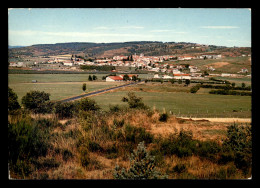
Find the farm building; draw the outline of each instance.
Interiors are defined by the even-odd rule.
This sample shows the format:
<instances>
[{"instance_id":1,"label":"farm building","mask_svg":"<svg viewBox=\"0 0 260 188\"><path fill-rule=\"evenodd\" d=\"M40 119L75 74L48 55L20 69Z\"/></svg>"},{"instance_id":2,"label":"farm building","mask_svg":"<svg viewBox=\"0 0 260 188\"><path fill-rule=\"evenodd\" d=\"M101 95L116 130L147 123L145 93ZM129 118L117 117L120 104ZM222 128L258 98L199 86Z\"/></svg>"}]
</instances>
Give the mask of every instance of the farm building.
<instances>
[{"instance_id":1,"label":"farm building","mask_svg":"<svg viewBox=\"0 0 260 188\"><path fill-rule=\"evenodd\" d=\"M107 77L106 78L106 82L120 81L123 81L123 78L119 76L109 76Z\"/></svg>"},{"instance_id":2,"label":"farm building","mask_svg":"<svg viewBox=\"0 0 260 188\"><path fill-rule=\"evenodd\" d=\"M165 79L172 79L174 77L167 75L163 75L162 78Z\"/></svg>"},{"instance_id":3,"label":"farm building","mask_svg":"<svg viewBox=\"0 0 260 188\"><path fill-rule=\"evenodd\" d=\"M128 75L131 80L132 80L133 76L137 76L135 77L138 78L138 75L132 74L130 74ZM119 75L119 78L120 76L123 80L124 75Z\"/></svg>"},{"instance_id":4,"label":"farm building","mask_svg":"<svg viewBox=\"0 0 260 188\"><path fill-rule=\"evenodd\" d=\"M191 77L190 74L173 74L175 80L176 79L189 79L190 81Z\"/></svg>"}]
</instances>

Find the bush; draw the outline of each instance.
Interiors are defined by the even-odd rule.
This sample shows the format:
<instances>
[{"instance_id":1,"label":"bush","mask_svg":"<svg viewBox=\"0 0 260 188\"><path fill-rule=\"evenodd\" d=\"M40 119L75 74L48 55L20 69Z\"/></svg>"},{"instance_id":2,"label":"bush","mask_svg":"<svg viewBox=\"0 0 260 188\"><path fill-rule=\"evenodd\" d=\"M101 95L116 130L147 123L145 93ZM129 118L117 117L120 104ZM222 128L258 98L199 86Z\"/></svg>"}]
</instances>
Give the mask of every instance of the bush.
<instances>
[{"instance_id":1,"label":"bush","mask_svg":"<svg viewBox=\"0 0 260 188\"><path fill-rule=\"evenodd\" d=\"M50 100L49 98L50 94L48 93L37 91L31 91L26 94L26 95L22 97L22 103L25 108L30 110L35 113L45 113L49 112L48 106L51 104L46 102Z\"/></svg>"},{"instance_id":2,"label":"bush","mask_svg":"<svg viewBox=\"0 0 260 188\"><path fill-rule=\"evenodd\" d=\"M125 140L128 141L129 141L136 144L140 142L145 141L147 143L152 143L154 138L153 135L147 132L146 131L144 128L140 127L135 127L128 124L125 127L124 131L125 133Z\"/></svg>"},{"instance_id":3,"label":"bush","mask_svg":"<svg viewBox=\"0 0 260 188\"><path fill-rule=\"evenodd\" d=\"M127 102L129 106L129 108L145 109L149 109L149 107L145 105L142 101L142 98L140 97L138 97L134 94L136 93L130 92L128 94L128 99L127 97L123 97L122 100L123 102Z\"/></svg>"},{"instance_id":4,"label":"bush","mask_svg":"<svg viewBox=\"0 0 260 188\"><path fill-rule=\"evenodd\" d=\"M41 128L37 122L33 122L30 118L19 119L16 123L8 123L8 160L10 165L10 169L19 175L23 177L27 176L30 171L30 162L33 158L37 158L40 156L45 156L49 147L49 130L47 129Z\"/></svg>"},{"instance_id":5,"label":"bush","mask_svg":"<svg viewBox=\"0 0 260 188\"><path fill-rule=\"evenodd\" d=\"M81 99L79 102L79 110L86 111L98 111L100 108L96 103L94 100L87 98L83 98L85 99Z\"/></svg>"},{"instance_id":6,"label":"bush","mask_svg":"<svg viewBox=\"0 0 260 188\"><path fill-rule=\"evenodd\" d=\"M212 141L202 141L204 142L199 142L198 147L197 149L196 147L196 153L201 157L207 158L207 159L211 160L215 160L217 156L217 154L221 149L221 148L216 142Z\"/></svg>"},{"instance_id":7,"label":"bush","mask_svg":"<svg viewBox=\"0 0 260 188\"><path fill-rule=\"evenodd\" d=\"M69 118L73 117L74 113L77 111L76 104L77 103L69 102L64 103L58 102L54 105L54 111L56 115L60 118Z\"/></svg>"},{"instance_id":8,"label":"bush","mask_svg":"<svg viewBox=\"0 0 260 188\"><path fill-rule=\"evenodd\" d=\"M89 150L88 152L87 146L86 148L83 144L79 149L79 154L80 154L79 158L82 166L85 167L87 167L90 163Z\"/></svg>"},{"instance_id":9,"label":"bush","mask_svg":"<svg viewBox=\"0 0 260 188\"><path fill-rule=\"evenodd\" d=\"M252 163L252 135L251 128L249 125L243 126L238 126L236 123L228 127L227 135L227 139L225 140L223 144L223 148L226 149L222 152L227 152L232 153L233 151L232 158L233 159L234 157L234 163L236 167L242 170L243 170L244 175L248 173L251 167ZM222 159L223 161L223 157L222 155Z\"/></svg>"},{"instance_id":10,"label":"bush","mask_svg":"<svg viewBox=\"0 0 260 188\"><path fill-rule=\"evenodd\" d=\"M166 155L172 155L174 154L178 156L179 157L185 157L190 156L195 152L196 148L197 141L193 140L192 141L192 136L191 132L188 132L182 131L177 135L172 135L168 138L162 140L160 144L160 148L162 153Z\"/></svg>"},{"instance_id":11,"label":"bush","mask_svg":"<svg viewBox=\"0 0 260 188\"><path fill-rule=\"evenodd\" d=\"M173 169L174 172L178 173L182 173L188 170L187 169L187 168L185 164L177 164Z\"/></svg>"},{"instance_id":12,"label":"bush","mask_svg":"<svg viewBox=\"0 0 260 188\"><path fill-rule=\"evenodd\" d=\"M190 90L191 93L195 93L200 89L201 85L200 84L196 84L198 85L193 86Z\"/></svg>"},{"instance_id":13,"label":"bush","mask_svg":"<svg viewBox=\"0 0 260 188\"><path fill-rule=\"evenodd\" d=\"M169 115L166 113L162 113L161 115L160 113L159 120L159 121L163 122L167 122Z\"/></svg>"},{"instance_id":14,"label":"bush","mask_svg":"<svg viewBox=\"0 0 260 188\"><path fill-rule=\"evenodd\" d=\"M18 102L18 97L16 93L14 93L12 89L8 87L8 111L9 113L13 111L17 110L21 108L19 103Z\"/></svg>"},{"instance_id":15,"label":"bush","mask_svg":"<svg viewBox=\"0 0 260 188\"><path fill-rule=\"evenodd\" d=\"M137 150L134 150L130 157L130 161L131 165L129 169L129 170L122 169L118 166L115 167L113 175L115 179L157 179L166 178L168 177L164 175L160 175L162 174L156 170L155 164L155 160L153 156L150 156L149 151L148 153L144 145L144 142L140 142L137 147Z\"/></svg>"}]
</instances>

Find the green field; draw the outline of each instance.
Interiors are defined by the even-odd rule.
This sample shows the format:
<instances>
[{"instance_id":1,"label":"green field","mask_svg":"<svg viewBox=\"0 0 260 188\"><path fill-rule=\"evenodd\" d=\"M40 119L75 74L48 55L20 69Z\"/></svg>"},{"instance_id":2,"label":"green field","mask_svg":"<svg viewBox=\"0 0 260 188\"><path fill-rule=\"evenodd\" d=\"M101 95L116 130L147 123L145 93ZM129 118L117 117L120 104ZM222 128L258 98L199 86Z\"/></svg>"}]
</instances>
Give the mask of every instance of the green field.
<instances>
[{"instance_id":1,"label":"green field","mask_svg":"<svg viewBox=\"0 0 260 188\"><path fill-rule=\"evenodd\" d=\"M202 88L195 94L188 92L193 84L188 87L184 87L183 85L167 83L148 83L150 82L124 88L111 92L92 97L104 110L108 110L110 105L122 105L126 106L127 104L121 101L122 97L127 95L129 91L135 92L137 96L142 97L145 104L151 107L160 110L161 112L165 110L169 113L175 114L179 116L198 117L232 117L251 118L251 96L245 96L217 95L208 94L209 89L205 88ZM11 87L18 96L18 101L21 102L21 98L28 92L31 90L35 90L44 91L51 94L50 99L53 100L58 100L73 96L82 94L82 84L87 83L87 92L93 91L118 85L123 83L105 82L101 80L103 74L97 75L99 81L88 81L88 75L84 74L23 74L9 74L9 87ZM245 82L249 84L249 80L243 80L236 79L236 82ZM36 79L39 83L33 83L31 82ZM142 75L143 78L148 75Z\"/></svg>"},{"instance_id":2,"label":"green field","mask_svg":"<svg viewBox=\"0 0 260 188\"><path fill-rule=\"evenodd\" d=\"M8 83L9 87L13 89L15 93L17 93L18 97L18 101L21 102L21 98L28 92L32 90L44 91L51 94L50 97L51 100L58 100L66 98L72 96L79 95L83 93L82 88L82 84L86 82L87 88L86 92L94 91L97 90L114 86L121 84L121 83L106 82L102 81L101 82L103 74L95 75L98 77L98 81L93 81L91 82L87 80L89 75L85 74L31 74L33 75L27 74L9 74L8 79ZM37 83L32 83L32 80L37 80Z\"/></svg>"},{"instance_id":3,"label":"green field","mask_svg":"<svg viewBox=\"0 0 260 188\"><path fill-rule=\"evenodd\" d=\"M215 67L216 71L215 69L214 73L236 73L242 69L243 68L247 68L250 73L251 71L251 57L224 57L226 58L216 59L204 59L206 60L200 59L189 60L177 61L169 61L169 63L176 64L187 64L196 66L202 71L207 70L206 67L207 66L211 66ZM228 63L222 66L220 66L217 64L222 62Z\"/></svg>"},{"instance_id":4,"label":"green field","mask_svg":"<svg viewBox=\"0 0 260 188\"><path fill-rule=\"evenodd\" d=\"M242 96L220 95L214 95L206 93L202 94L194 94L186 92L179 91L175 92L151 92L139 91L133 87L133 89L137 96L142 97L145 104L152 108L155 108L162 112L165 110L169 113L174 114L178 116L193 117L230 117L251 118L251 96ZM121 101L123 96L127 96L128 90L122 90L116 92L104 94L92 97L103 109L109 109L109 105L125 105L127 104Z\"/></svg>"}]
</instances>

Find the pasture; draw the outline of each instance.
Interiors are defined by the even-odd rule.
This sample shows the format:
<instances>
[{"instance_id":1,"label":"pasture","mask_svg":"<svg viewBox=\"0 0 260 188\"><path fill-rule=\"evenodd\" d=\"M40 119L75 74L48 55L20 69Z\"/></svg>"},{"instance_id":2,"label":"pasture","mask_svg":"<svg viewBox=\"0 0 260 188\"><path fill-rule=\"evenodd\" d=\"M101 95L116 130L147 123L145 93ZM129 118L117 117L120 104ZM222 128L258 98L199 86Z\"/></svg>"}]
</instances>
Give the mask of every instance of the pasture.
<instances>
[{"instance_id":1,"label":"pasture","mask_svg":"<svg viewBox=\"0 0 260 188\"><path fill-rule=\"evenodd\" d=\"M167 113L174 114L179 117L228 117L247 118L251 117L251 96L242 96L220 95L214 95L206 93L202 94L193 94L186 91L181 90L181 88L176 87L174 92L164 92L159 90L155 91L156 87L148 91L137 89L138 87L143 88L139 85L137 86L132 86L120 89L115 92L106 93L104 94L92 97L103 109L108 110L110 105L125 105L127 104L121 101L122 97L126 96L129 91L134 91L138 97L142 97L144 103L153 109L154 108L161 112L166 111Z\"/></svg>"},{"instance_id":2,"label":"pasture","mask_svg":"<svg viewBox=\"0 0 260 188\"><path fill-rule=\"evenodd\" d=\"M178 116L189 117L224 117L247 118L251 117L251 96L242 96L220 95L208 94L208 89L202 88L195 94L190 93L189 91L193 84L185 87L177 83L172 84L170 83L149 83L144 83L119 89L115 91L91 97L91 98L95 100L100 107L105 110L109 110L109 106L114 105L126 106L127 104L121 101L122 97L126 96L129 91L135 92L138 97L142 97L145 104L152 108L156 108L161 112L166 111L171 114L174 114ZM106 82L102 81L103 74L96 74L98 81L88 81L88 74L9 74L8 80L10 80L8 84L18 96L18 100L21 104L21 99L25 94L31 90L35 90L44 91L51 94L50 97L51 100L58 100L73 96L82 94L82 84L86 82L87 88L86 92L89 92L122 84L124 83ZM140 75L144 78L151 75ZM32 83L32 80L37 80L37 83ZM244 82L245 80L240 81L238 78L237 82ZM250 84L249 80L247 80L246 84Z\"/></svg>"},{"instance_id":3,"label":"pasture","mask_svg":"<svg viewBox=\"0 0 260 188\"><path fill-rule=\"evenodd\" d=\"M72 96L79 95L83 93L82 86L83 83L86 83L87 88L86 92L89 92L118 85L123 83L112 83L101 81L103 74L97 74L98 80L96 81L88 81L89 74L30 74L9 74L8 79L8 83L9 87L13 89L16 94L17 92L18 100L21 104L22 97L28 92L32 90L44 91L51 94L50 96L50 100L58 100L66 98ZM37 80L37 83L32 83L32 80Z\"/></svg>"}]
</instances>

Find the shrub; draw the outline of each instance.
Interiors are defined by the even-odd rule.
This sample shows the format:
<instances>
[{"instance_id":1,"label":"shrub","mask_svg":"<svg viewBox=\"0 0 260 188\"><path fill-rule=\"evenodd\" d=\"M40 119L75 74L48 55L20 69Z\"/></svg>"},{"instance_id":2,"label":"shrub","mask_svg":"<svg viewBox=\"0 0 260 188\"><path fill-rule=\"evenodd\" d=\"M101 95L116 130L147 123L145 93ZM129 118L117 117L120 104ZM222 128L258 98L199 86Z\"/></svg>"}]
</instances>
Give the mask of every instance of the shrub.
<instances>
[{"instance_id":1,"label":"shrub","mask_svg":"<svg viewBox=\"0 0 260 188\"><path fill-rule=\"evenodd\" d=\"M82 166L85 167L87 167L89 165L90 161L89 152L86 146L82 145L79 149L79 154L80 154L79 158Z\"/></svg>"},{"instance_id":2,"label":"shrub","mask_svg":"<svg viewBox=\"0 0 260 188\"><path fill-rule=\"evenodd\" d=\"M251 128L249 125L243 126L239 126L236 124L234 124L228 127L227 135L227 139L223 142L223 148L227 150L222 151L225 152L233 152L232 157L234 157L234 164L235 164L237 168L242 169L244 174L247 174L252 164L252 135Z\"/></svg>"},{"instance_id":3,"label":"shrub","mask_svg":"<svg viewBox=\"0 0 260 188\"><path fill-rule=\"evenodd\" d=\"M62 152L62 157L64 161L66 161L71 158L73 157L73 156L72 152L67 149L64 149Z\"/></svg>"},{"instance_id":4,"label":"shrub","mask_svg":"<svg viewBox=\"0 0 260 188\"><path fill-rule=\"evenodd\" d=\"M167 122L169 115L166 113L162 113L161 115L160 113L159 120L159 121L163 122Z\"/></svg>"},{"instance_id":5,"label":"shrub","mask_svg":"<svg viewBox=\"0 0 260 188\"><path fill-rule=\"evenodd\" d=\"M120 105L115 105L113 106L109 105L109 111L112 112L119 112L121 110L119 106Z\"/></svg>"},{"instance_id":6,"label":"shrub","mask_svg":"<svg viewBox=\"0 0 260 188\"><path fill-rule=\"evenodd\" d=\"M210 160L215 160L218 152L219 152L221 148L216 142L212 141L202 141L204 142L199 142L198 147L197 149L196 147L196 152L200 157L204 157Z\"/></svg>"},{"instance_id":7,"label":"shrub","mask_svg":"<svg viewBox=\"0 0 260 188\"><path fill-rule=\"evenodd\" d=\"M14 93L12 89L8 87L8 111L9 113L13 111L21 108L19 103L18 102L18 97L16 93Z\"/></svg>"},{"instance_id":8,"label":"shrub","mask_svg":"<svg viewBox=\"0 0 260 188\"><path fill-rule=\"evenodd\" d=\"M140 142L137 147L138 148L132 152L134 153L131 153L130 160L131 165L128 171L123 168L122 171L119 166L115 167L113 175L115 179L157 179L166 178L168 177L164 175L160 175L162 174L156 170L155 161L154 157L149 154L144 145L144 142Z\"/></svg>"},{"instance_id":9,"label":"shrub","mask_svg":"<svg viewBox=\"0 0 260 188\"><path fill-rule=\"evenodd\" d=\"M115 128L119 127L123 127L124 123L125 125L125 120L124 119L120 120L114 119L113 122Z\"/></svg>"},{"instance_id":10,"label":"shrub","mask_svg":"<svg viewBox=\"0 0 260 188\"><path fill-rule=\"evenodd\" d=\"M22 97L22 103L25 108L30 110L35 113L47 113L48 111L49 103L45 103L50 100L49 98L50 94L48 93L37 91L31 91L26 94L26 95Z\"/></svg>"},{"instance_id":11,"label":"shrub","mask_svg":"<svg viewBox=\"0 0 260 188\"><path fill-rule=\"evenodd\" d=\"M140 127L135 127L128 124L127 124L124 129L125 139L127 141L129 141L136 144L140 142L145 141L146 143L150 143L153 142L154 137L153 136L153 135L147 132L146 131L144 128Z\"/></svg>"},{"instance_id":12,"label":"shrub","mask_svg":"<svg viewBox=\"0 0 260 188\"><path fill-rule=\"evenodd\" d=\"M69 118L73 117L74 113L77 111L76 104L77 103L69 102L64 103L58 102L57 102L54 107L55 108L54 113L60 118Z\"/></svg>"},{"instance_id":13,"label":"shrub","mask_svg":"<svg viewBox=\"0 0 260 188\"><path fill-rule=\"evenodd\" d=\"M195 93L200 89L201 85L200 84L196 84L198 85L193 86L190 90L191 93Z\"/></svg>"},{"instance_id":14,"label":"shrub","mask_svg":"<svg viewBox=\"0 0 260 188\"><path fill-rule=\"evenodd\" d=\"M94 100L87 98L83 98L85 99L81 99L79 102L79 110L86 111L96 111L100 109L100 108L96 103Z\"/></svg>"},{"instance_id":15,"label":"shrub","mask_svg":"<svg viewBox=\"0 0 260 188\"><path fill-rule=\"evenodd\" d=\"M127 97L123 97L122 100L123 102L127 102L129 106L129 108L145 109L149 109L148 106L147 106L142 102L142 98L140 97L138 97L134 94L136 93L130 92L128 94L128 99Z\"/></svg>"},{"instance_id":16,"label":"shrub","mask_svg":"<svg viewBox=\"0 0 260 188\"><path fill-rule=\"evenodd\" d=\"M196 148L197 141L193 140L192 138L192 134L191 132L179 131L181 132L177 135L170 135L170 137L162 140L160 144L161 152L165 154L166 155L172 155L174 154L178 156L179 157L185 157L190 156L195 152Z\"/></svg>"},{"instance_id":17,"label":"shrub","mask_svg":"<svg viewBox=\"0 0 260 188\"><path fill-rule=\"evenodd\" d=\"M177 164L173 169L174 172L178 173L182 173L188 170L187 169L187 168L185 164Z\"/></svg>"},{"instance_id":18,"label":"shrub","mask_svg":"<svg viewBox=\"0 0 260 188\"><path fill-rule=\"evenodd\" d=\"M33 158L37 158L40 156L45 156L47 152L49 146L49 133L48 129L40 128L38 124L33 122L31 119L22 118L15 123L8 123L8 160L10 165L10 169L19 175L23 177L27 176L30 171L30 162Z\"/></svg>"}]
</instances>

